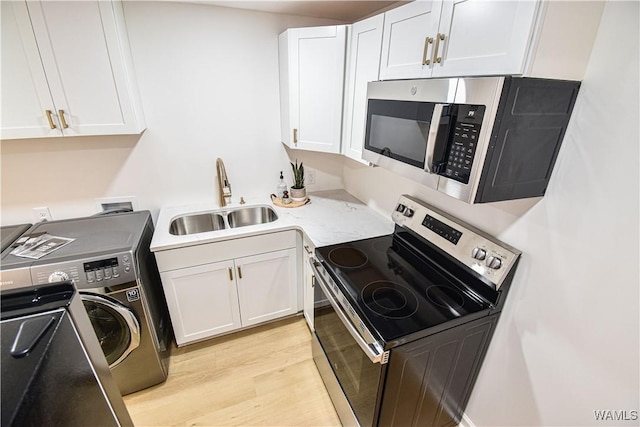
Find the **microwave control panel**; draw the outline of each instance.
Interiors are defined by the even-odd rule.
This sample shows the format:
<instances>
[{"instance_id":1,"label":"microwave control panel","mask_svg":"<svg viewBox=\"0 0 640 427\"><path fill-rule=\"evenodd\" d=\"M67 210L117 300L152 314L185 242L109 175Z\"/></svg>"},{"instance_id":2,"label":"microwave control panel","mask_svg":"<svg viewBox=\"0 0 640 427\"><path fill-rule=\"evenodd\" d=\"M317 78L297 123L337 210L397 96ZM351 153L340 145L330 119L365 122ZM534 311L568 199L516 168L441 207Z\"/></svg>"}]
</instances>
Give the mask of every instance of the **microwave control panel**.
<instances>
[{"instance_id":1,"label":"microwave control panel","mask_svg":"<svg viewBox=\"0 0 640 427\"><path fill-rule=\"evenodd\" d=\"M458 105L457 114L451 134L445 166L442 175L465 184L468 184L479 137L482 121L484 115L485 107L480 105Z\"/></svg>"}]
</instances>

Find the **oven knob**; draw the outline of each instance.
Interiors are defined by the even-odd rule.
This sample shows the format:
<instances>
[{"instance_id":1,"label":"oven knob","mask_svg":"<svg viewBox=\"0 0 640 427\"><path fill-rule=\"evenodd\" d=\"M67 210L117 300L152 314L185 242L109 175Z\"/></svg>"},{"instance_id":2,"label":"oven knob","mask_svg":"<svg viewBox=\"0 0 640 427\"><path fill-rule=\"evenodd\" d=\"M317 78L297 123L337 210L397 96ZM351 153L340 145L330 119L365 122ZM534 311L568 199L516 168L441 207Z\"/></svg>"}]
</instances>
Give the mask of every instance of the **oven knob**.
<instances>
[{"instance_id":1,"label":"oven knob","mask_svg":"<svg viewBox=\"0 0 640 427\"><path fill-rule=\"evenodd\" d=\"M398 204L398 205L395 210L400 213L402 213L405 209L405 205L401 204Z\"/></svg>"},{"instance_id":2,"label":"oven knob","mask_svg":"<svg viewBox=\"0 0 640 427\"><path fill-rule=\"evenodd\" d=\"M485 250L481 248L477 247L472 250L472 258L479 260L484 260L486 257L486 250Z\"/></svg>"},{"instance_id":3,"label":"oven knob","mask_svg":"<svg viewBox=\"0 0 640 427\"><path fill-rule=\"evenodd\" d=\"M500 258L493 256L489 256L486 261L486 264L489 268L497 270L498 269L502 266L502 261Z\"/></svg>"},{"instance_id":4,"label":"oven knob","mask_svg":"<svg viewBox=\"0 0 640 427\"><path fill-rule=\"evenodd\" d=\"M406 208L404 211L404 216L407 217L412 217L414 214L414 210L410 209L411 208Z\"/></svg>"},{"instance_id":5,"label":"oven knob","mask_svg":"<svg viewBox=\"0 0 640 427\"><path fill-rule=\"evenodd\" d=\"M53 283L58 282L69 280L69 277L67 273L60 271L55 271L49 276L48 281L49 283Z\"/></svg>"}]
</instances>

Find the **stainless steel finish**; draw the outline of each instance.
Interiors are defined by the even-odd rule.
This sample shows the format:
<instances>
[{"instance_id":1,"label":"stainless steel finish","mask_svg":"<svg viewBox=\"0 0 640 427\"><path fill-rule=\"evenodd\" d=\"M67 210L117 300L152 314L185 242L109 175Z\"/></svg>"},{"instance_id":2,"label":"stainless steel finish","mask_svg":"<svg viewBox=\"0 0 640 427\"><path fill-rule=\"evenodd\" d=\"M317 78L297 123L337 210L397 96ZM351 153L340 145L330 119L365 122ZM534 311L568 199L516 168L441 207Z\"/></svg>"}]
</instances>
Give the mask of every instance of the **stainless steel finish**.
<instances>
[{"instance_id":1,"label":"stainless steel finish","mask_svg":"<svg viewBox=\"0 0 640 427\"><path fill-rule=\"evenodd\" d=\"M227 175L223 160L221 158L217 158L216 161L217 181L218 185L219 197L220 206L223 207L230 203L231 203L231 197L232 195L230 183Z\"/></svg>"},{"instance_id":2,"label":"stainless steel finish","mask_svg":"<svg viewBox=\"0 0 640 427\"><path fill-rule=\"evenodd\" d=\"M426 172L432 173L431 166L433 162L433 158L438 131L443 109L445 105L443 104L435 104L431 120L427 142L426 154L426 158L424 168Z\"/></svg>"},{"instance_id":3,"label":"stainless steel finish","mask_svg":"<svg viewBox=\"0 0 640 427\"><path fill-rule=\"evenodd\" d=\"M278 219L277 213L269 206L259 206L241 207L229 210L219 210L208 212L181 215L173 219L170 224L169 233L173 235L185 235L215 231L246 226L263 224L272 222Z\"/></svg>"},{"instance_id":4,"label":"stainless steel finish","mask_svg":"<svg viewBox=\"0 0 640 427\"><path fill-rule=\"evenodd\" d=\"M350 306L346 299L333 283L319 263L313 261L312 266L315 272L317 283L321 288L341 321L349 333L368 358L374 363L384 364L383 360L388 360L388 356L379 343L374 339L372 334L366 329L362 321ZM359 326L357 328L353 325L352 321Z\"/></svg>"},{"instance_id":5,"label":"stainless steel finish","mask_svg":"<svg viewBox=\"0 0 640 427\"><path fill-rule=\"evenodd\" d=\"M340 419L342 426L347 427L359 427L360 425L333 371L318 339L314 332L312 340L312 354L315 363L336 411Z\"/></svg>"},{"instance_id":6,"label":"stainless steel finish","mask_svg":"<svg viewBox=\"0 0 640 427\"><path fill-rule=\"evenodd\" d=\"M268 206L258 206L254 207L247 207L238 209L228 212L227 216L227 220L230 228L261 224L272 222L278 219L276 212Z\"/></svg>"},{"instance_id":7,"label":"stainless steel finish","mask_svg":"<svg viewBox=\"0 0 640 427\"><path fill-rule=\"evenodd\" d=\"M222 215L215 213L202 213L204 214L185 215L177 218L171 221L170 226L169 233L173 235L185 235L212 231L221 230L226 228L224 219Z\"/></svg>"},{"instance_id":8,"label":"stainless steel finish","mask_svg":"<svg viewBox=\"0 0 640 427\"><path fill-rule=\"evenodd\" d=\"M489 268L497 270L497 269L501 268L502 262L502 261L499 257L493 256L489 256L486 261L486 264Z\"/></svg>"},{"instance_id":9,"label":"stainless steel finish","mask_svg":"<svg viewBox=\"0 0 640 427\"><path fill-rule=\"evenodd\" d=\"M480 260L484 260L486 257L486 252L484 249L477 247L475 247L472 251L472 258Z\"/></svg>"},{"instance_id":10,"label":"stainless steel finish","mask_svg":"<svg viewBox=\"0 0 640 427\"><path fill-rule=\"evenodd\" d=\"M430 173L433 150L429 146L425 158L425 170L421 169L368 150L364 147L362 155L363 159L456 198L471 204L475 198L487 152L490 144L491 132L494 126L500 97L504 84L505 77L477 77L473 78L444 78L369 82L366 98L424 102L432 102L436 104L447 104L452 103L485 105L486 109L482 123L475 154L471 168L469 183L465 184L445 177ZM432 119L428 141L432 141L431 132L438 132ZM412 92L413 87L418 89Z\"/></svg>"},{"instance_id":11,"label":"stainless steel finish","mask_svg":"<svg viewBox=\"0 0 640 427\"><path fill-rule=\"evenodd\" d=\"M521 254L521 252L507 244L498 240L478 229L455 218L444 212L417 199L407 195L402 195L398 203L403 205L415 211L414 217L409 218L396 211L392 211L392 218L396 224L412 230L487 280L495 289L499 289ZM462 233L458 243L454 244L427 228L422 223L427 214L435 218ZM487 257L487 263L473 257L474 252L484 251ZM493 265L499 265L498 269L489 267L489 260L494 257Z\"/></svg>"},{"instance_id":12,"label":"stainless steel finish","mask_svg":"<svg viewBox=\"0 0 640 427\"><path fill-rule=\"evenodd\" d=\"M90 301L107 307L115 311L124 319L131 334L131 341L128 347L118 359L108 366L110 368L114 368L119 364L134 350L139 347L141 334L140 331L140 324L131 310L119 304L117 304L108 299L95 295L85 293L81 293L81 300Z\"/></svg>"}]
</instances>

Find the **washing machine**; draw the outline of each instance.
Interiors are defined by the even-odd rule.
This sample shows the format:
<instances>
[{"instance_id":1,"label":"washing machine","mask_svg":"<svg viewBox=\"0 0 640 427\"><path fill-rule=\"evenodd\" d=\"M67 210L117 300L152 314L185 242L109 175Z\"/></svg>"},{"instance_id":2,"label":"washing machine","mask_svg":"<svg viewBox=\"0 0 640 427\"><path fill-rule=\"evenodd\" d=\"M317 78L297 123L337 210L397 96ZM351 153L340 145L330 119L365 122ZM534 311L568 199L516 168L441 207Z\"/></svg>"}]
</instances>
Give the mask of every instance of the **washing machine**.
<instances>
[{"instance_id":1,"label":"washing machine","mask_svg":"<svg viewBox=\"0 0 640 427\"><path fill-rule=\"evenodd\" d=\"M52 236L74 239L69 243L38 259L28 259L12 254L10 248L2 252L0 263L0 286L2 290L62 281L71 280L78 290L106 359L122 395L128 394L163 382L167 379L171 329L168 312L155 259L149 248L154 229L151 214L147 211L132 212L38 223L27 230L23 236L46 233Z\"/></svg>"}]
</instances>

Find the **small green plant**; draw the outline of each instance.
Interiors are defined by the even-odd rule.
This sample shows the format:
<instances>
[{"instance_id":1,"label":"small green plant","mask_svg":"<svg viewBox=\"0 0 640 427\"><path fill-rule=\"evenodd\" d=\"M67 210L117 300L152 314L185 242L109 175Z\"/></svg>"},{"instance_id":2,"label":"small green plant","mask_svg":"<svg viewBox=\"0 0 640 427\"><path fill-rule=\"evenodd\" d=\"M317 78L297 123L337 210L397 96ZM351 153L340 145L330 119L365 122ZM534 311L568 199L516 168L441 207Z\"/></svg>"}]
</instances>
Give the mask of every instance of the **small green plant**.
<instances>
[{"instance_id":1,"label":"small green plant","mask_svg":"<svg viewBox=\"0 0 640 427\"><path fill-rule=\"evenodd\" d=\"M291 188L300 189L304 188L304 172L303 161L298 165L297 158L295 164L290 162L293 172L294 184Z\"/></svg>"}]
</instances>

